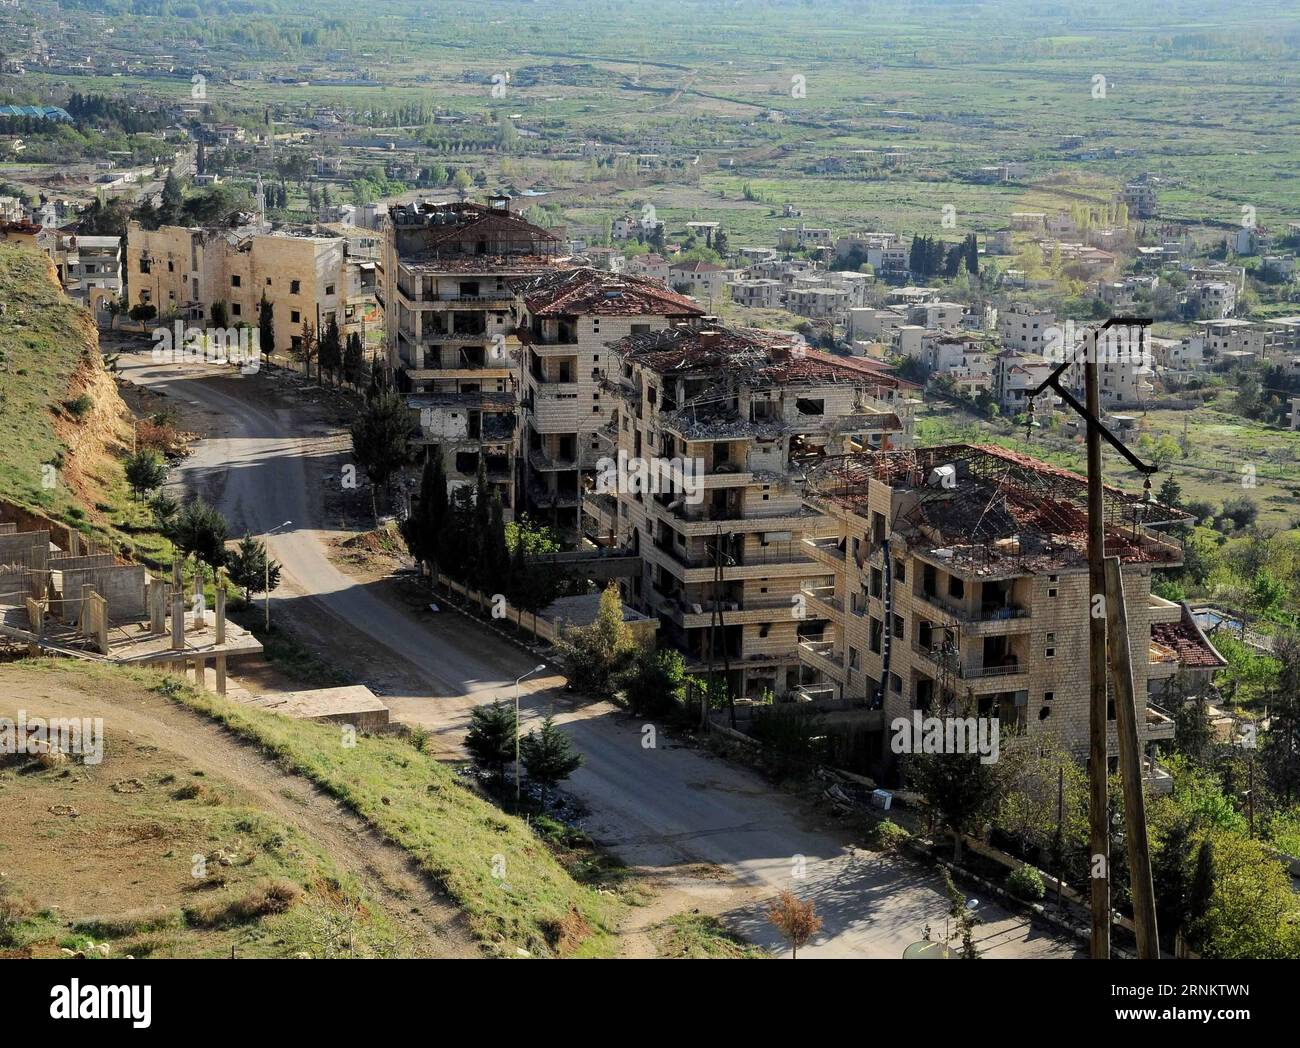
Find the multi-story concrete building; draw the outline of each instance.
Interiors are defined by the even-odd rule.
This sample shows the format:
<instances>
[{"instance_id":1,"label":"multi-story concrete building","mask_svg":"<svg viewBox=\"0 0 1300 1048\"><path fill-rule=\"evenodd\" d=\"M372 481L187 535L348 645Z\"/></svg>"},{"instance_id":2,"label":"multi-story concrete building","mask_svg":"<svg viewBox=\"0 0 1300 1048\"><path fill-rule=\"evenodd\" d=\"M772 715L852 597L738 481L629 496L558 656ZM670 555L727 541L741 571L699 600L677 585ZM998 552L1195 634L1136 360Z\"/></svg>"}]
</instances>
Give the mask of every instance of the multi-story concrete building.
<instances>
[{"instance_id":1,"label":"multi-story concrete building","mask_svg":"<svg viewBox=\"0 0 1300 1048\"><path fill-rule=\"evenodd\" d=\"M830 246L833 242L831 229L823 227L809 227L802 222L796 227L783 227L778 230L778 236L777 247L782 250L806 250L813 247Z\"/></svg>"},{"instance_id":2,"label":"multi-story concrete building","mask_svg":"<svg viewBox=\"0 0 1300 1048\"><path fill-rule=\"evenodd\" d=\"M760 278L747 279L743 278L731 281L727 286L733 303L750 308L776 309L782 306L784 301L785 285L780 279Z\"/></svg>"},{"instance_id":3,"label":"multi-story concrete building","mask_svg":"<svg viewBox=\"0 0 1300 1048\"><path fill-rule=\"evenodd\" d=\"M1122 198L1127 207L1130 218L1141 219L1155 217L1158 211L1158 197L1156 184L1144 176L1125 185L1122 194Z\"/></svg>"},{"instance_id":4,"label":"multi-story concrete building","mask_svg":"<svg viewBox=\"0 0 1300 1048\"><path fill-rule=\"evenodd\" d=\"M514 282L519 322L521 418L519 447L524 487L520 501L547 523L575 535L580 530L583 490L599 459L615 454L618 439L608 428L615 403L604 377L612 362L608 344L632 335L643 335L703 316L704 310L691 300L651 281L585 267L551 272Z\"/></svg>"},{"instance_id":5,"label":"multi-story concrete building","mask_svg":"<svg viewBox=\"0 0 1300 1048\"><path fill-rule=\"evenodd\" d=\"M1055 329L1057 322L1055 314L1050 311L1037 309L1023 304L1015 304L999 313L998 330L1004 349L1030 354L1042 354L1048 349L1047 340L1049 329Z\"/></svg>"},{"instance_id":6,"label":"multi-story concrete building","mask_svg":"<svg viewBox=\"0 0 1300 1048\"><path fill-rule=\"evenodd\" d=\"M1038 420L1045 419L1053 407L1055 396L1050 390L1046 390L1033 399L1030 395L1051 373L1054 366L1040 356L1006 351L995 356L993 363L993 391L1003 415L1014 416L1027 411L1032 400Z\"/></svg>"},{"instance_id":7,"label":"multi-story concrete building","mask_svg":"<svg viewBox=\"0 0 1300 1048\"><path fill-rule=\"evenodd\" d=\"M487 206L474 203L421 202L391 207L387 223L384 265L386 332L389 362L412 408L419 411L423 441L441 453L450 489L473 483L482 457L491 484L511 518L516 507L518 394L516 386L517 305L513 281L541 274L556 266L559 240L553 234L522 219L511 210L509 197L493 197Z\"/></svg>"},{"instance_id":8,"label":"multi-story concrete building","mask_svg":"<svg viewBox=\"0 0 1300 1048\"><path fill-rule=\"evenodd\" d=\"M830 461L811 472L805 502L833 523L803 543L823 571L803 586L809 614L800 645L806 692L865 707L866 727L880 729L882 766L889 767L888 730L892 720L918 710L987 716L1033 739L1051 733L1082 758L1088 750L1089 582L1087 568L1087 484L1081 476L995 446L954 445L902 451L873 451ZM1145 704L1179 668L1220 659L1182 607L1151 594L1153 571L1182 564L1181 545L1143 522L1179 515L1108 487L1105 496L1107 554L1121 557L1141 746L1150 754L1153 744L1173 737L1173 720ZM1148 772L1167 788L1168 780L1149 762ZM1118 752L1112 711L1110 753Z\"/></svg>"},{"instance_id":9,"label":"multi-story concrete building","mask_svg":"<svg viewBox=\"0 0 1300 1048\"><path fill-rule=\"evenodd\" d=\"M201 324L211 321L215 305L225 304L229 325L257 326L262 299L272 304L276 353L288 353L299 345L307 325L318 331L334 317L344 333L360 328L362 316L374 306L376 285L373 259L353 257L346 237L313 230L276 230L254 223L228 229L170 226L149 230L132 221L128 227L126 262L127 306L152 305L160 318L173 317Z\"/></svg>"},{"instance_id":10,"label":"multi-story concrete building","mask_svg":"<svg viewBox=\"0 0 1300 1048\"><path fill-rule=\"evenodd\" d=\"M1205 319L1224 319L1230 317L1235 310L1237 301L1237 288L1232 282L1213 280L1211 281L1195 281L1188 287L1187 296L1196 302L1198 316Z\"/></svg>"},{"instance_id":11,"label":"multi-story concrete building","mask_svg":"<svg viewBox=\"0 0 1300 1048\"><path fill-rule=\"evenodd\" d=\"M798 682L799 591L812 563L802 541L817 515L802 504L805 463L871 446L892 447L896 438L907 439L904 393L909 387L885 367L810 351L789 334L694 326L629 337L613 345L619 367L609 373L624 398L614 418L621 462L644 464L651 473L676 483L619 485L615 509L617 542L642 558L643 574L621 583L625 603L660 615L662 636L682 650L694 671L709 663L711 612L716 597L721 619L714 655L718 673L728 668L734 695L782 694ZM715 591L715 563L721 579Z\"/></svg>"}]
</instances>

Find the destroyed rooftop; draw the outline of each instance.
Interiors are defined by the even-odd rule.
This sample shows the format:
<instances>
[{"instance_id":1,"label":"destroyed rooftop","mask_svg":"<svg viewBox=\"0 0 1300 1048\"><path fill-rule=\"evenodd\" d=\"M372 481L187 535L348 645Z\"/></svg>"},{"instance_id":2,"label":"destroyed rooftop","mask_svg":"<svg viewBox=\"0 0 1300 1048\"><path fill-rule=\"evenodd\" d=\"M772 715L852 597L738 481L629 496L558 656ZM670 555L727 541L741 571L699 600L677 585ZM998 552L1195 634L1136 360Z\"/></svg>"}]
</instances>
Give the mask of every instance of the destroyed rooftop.
<instances>
[{"instance_id":1,"label":"destroyed rooftop","mask_svg":"<svg viewBox=\"0 0 1300 1048\"><path fill-rule=\"evenodd\" d=\"M711 383L687 397L679 408L669 409L665 400L664 423L687 439L746 437L774 437L787 433L874 431L901 431L899 416L888 410L885 401L897 391L913 385L897 377L889 367L857 358L839 357L813 350L793 334L755 329L679 327L662 331L629 336L611 346L621 356L667 378L675 376ZM798 424L786 418L744 418L739 411L739 391L845 385L878 402L872 405L859 404L860 411L844 415L806 415Z\"/></svg>"},{"instance_id":2,"label":"destroyed rooftop","mask_svg":"<svg viewBox=\"0 0 1300 1048\"><path fill-rule=\"evenodd\" d=\"M558 254L558 239L549 231L528 222L505 206L489 206L468 202L422 202L394 206L389 211L396 236L398 252L404 267L419 272L488 272L496 269L541 270L554 264Z\"/></svg>"},{"instance_id":3,"label":"destroyed rooftop","mask_svg":"<svg viewBox=\"0 0 1300 1048\"><path fill-rule=\"evenodd\" d=\"M904 450L866 451L821 463L809 469L810 502L867 517L869 481L874 480L916 497L902 502L892 529L907 541L908 548L957 570L985 576L1011 576L1087 566L1087 481L1083 476L995 445L956 444ZM1152 526L1189 520L1189 515L1106 485L1103 490L1105 553L1126 562L1176 565L1182 561L1182 547ZM941 467L953 467L946 484Z\"/></svg>"},{"instance_id":4,"label":"destroyed rooftop","mask_svg":"<svg viewBox=\"0 0 1300 1048\"><path fill-rule=\"evenodd\" d=\"M760 329L677 327L665 330L628 336L611 345L613 351L628 361L667 377L674 375L697 377L711 373L729 376L747 385L760 386L841 384L884 387L894 390L917 387L897 377L889 367L860 358L835 356L809 348L797 335Z\"/></svg>"},{"instance_id":5,"label":"destroyed rooftop","mask_svg":"<svg viewBox=\"0 0 1300 1048\"><path fill-rule=\"evenodd\" d=\"M704 310L690 298L669 290L657 282L628 275L617 275L589 267L551 271L536 277L514 281L511 287L522 293L529 313L535 317L575 315L624 316L628 315L703 316Z\"/></svg>"}]
</instances>

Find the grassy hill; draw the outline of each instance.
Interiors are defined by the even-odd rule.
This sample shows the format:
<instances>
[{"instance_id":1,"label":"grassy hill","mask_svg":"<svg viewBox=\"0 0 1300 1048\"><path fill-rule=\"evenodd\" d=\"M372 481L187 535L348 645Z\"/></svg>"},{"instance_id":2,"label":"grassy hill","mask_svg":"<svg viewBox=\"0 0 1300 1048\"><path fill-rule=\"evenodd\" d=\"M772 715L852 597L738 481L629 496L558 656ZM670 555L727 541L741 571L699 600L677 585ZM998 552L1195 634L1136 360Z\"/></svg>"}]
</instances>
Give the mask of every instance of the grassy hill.
<instances>
[{"instance_id":1,"label":"grassy hill","mask_svg":"<svg viewBox=\"0 0 1300 1048\"><path fill-rule=\"evenodd\" d=\"M41 253L0 245L0 300L6 307L0 318L0 499L110 543L123 552L164 563L168 560L164 541L147 530L152 520L146 505L132 500L123 475L123 459L130 449L132 423L99 351L98 335L90 314L63 295L50 262Z\"/></svg>"},{"instance_id":2,"label":"grassy hill","mask_svg":"<svg viewBox=\"0 0 1300 1048\"><path fill-rule=\"evenodd\" d=\"M0 949L51 953L109 940L112 955L225 956L234 944L241 955L286 956L318 952L343 927L355 932L356 955L593 956L615 952L614 928L624 907L617 895L618 873L581 845L558 854L522 820L505 814L405 738L360 735L352 746L339 726L296 721L196 691L173 676L41 659L5 666L0 715L12 717L20 705L31 716L102 716L107 751L102 764L44 766L29 757L0 765L0 803L9 814L0 830Z\"/></svg>"}]
</instances>

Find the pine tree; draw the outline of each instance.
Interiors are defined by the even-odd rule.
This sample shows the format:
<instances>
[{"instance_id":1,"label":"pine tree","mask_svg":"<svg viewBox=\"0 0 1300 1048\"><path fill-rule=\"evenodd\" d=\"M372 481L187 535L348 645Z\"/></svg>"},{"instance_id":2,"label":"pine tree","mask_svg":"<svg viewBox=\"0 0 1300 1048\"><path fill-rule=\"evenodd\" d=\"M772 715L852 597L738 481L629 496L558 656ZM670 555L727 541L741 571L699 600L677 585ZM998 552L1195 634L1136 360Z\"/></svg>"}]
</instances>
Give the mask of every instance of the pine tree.
<instances>
[{"instance_id":1,"label":"pine tree","mask_svg":"<svg viewBox=\"0 0 1300 1048\"><path fill-rule=\"evenodd\" d=\"M338 373L342 366L343 360L342 340L336 314L331 313L324 333L320 341L318 371L318 381L322 373L329 372L331 376L332 382L336 383Z\"/></svg>"},{"instance_id":2,"label":"pine tree","mask_svg":"<svg viewBox=\"0 0 1300 1048\"><path fill-rule=\"evenodd\" d=\"M365 367L364 350L361 335L355 331L348 335L343 355L342 368L344 381L355 388L360 386L364 378Z\"/></svg>"},{"instance_id":3,"label":"pine tree","mask_svg":"<svg viewBox=\"0 0 1300 1048\"><path fill-rule=\"evenodd\" d=\"M504 783L506 765L514 759L515 754L517 723L513 706L502 700L474 707L470 714L470 726L464 743L474 763L492 772L499 785ZM520 747L522 761L522 740Z\"/></svg>"},{"instance_id":4,"label":"pine tree","mask_svg":"<svg viewBox=\"0 0 1300 1048\"><path fill-rule=\"evenodd\" d=\"M558 783L568 778L583 762L581 754L576 751L570 738L555 725L553 716L547 716L543 721L540 729L532 729L520 742L520 758L530 780L542 787L542 805L545 809L548 794Z\"/></svg>"},{"instance_id":5,"label":"pine tree","mask_svg":"<svg viewBox=\"0 0 1300 1048\"><path fill-rule=\"evenodd\" d=\"M405 400L397 393L383 388L376 391L351 427L353 455L371 483L372 514L378 524L378 516L375 489L382 485L387 497L393 475L410 461L410 445L415 429Z\"/></svg>"},{"instance_id":6,"label":"pine tree","mask_svg":"<svg viewBox=\"0 0 1300 1048\"><path fill-rule=\"evenodd\" d=\"M226 567L231 581L243 591L245 601L250 602L253 594L274 591L280 583L281 566L269 557L266 544L246 533L234 552L229 554Z\"/></svg>"},{"instance_id":7,"label":"pine tree","mask_svg":"<svg viewBox=\"0 0 1300 1048\"><path fill-rule=\"evenodd\" d=\"M275 353L274 305L266 298L265 290L263 291L258 314L258 328L259 350L262 355L269 358Z\"/></svg>"}]
</instances>

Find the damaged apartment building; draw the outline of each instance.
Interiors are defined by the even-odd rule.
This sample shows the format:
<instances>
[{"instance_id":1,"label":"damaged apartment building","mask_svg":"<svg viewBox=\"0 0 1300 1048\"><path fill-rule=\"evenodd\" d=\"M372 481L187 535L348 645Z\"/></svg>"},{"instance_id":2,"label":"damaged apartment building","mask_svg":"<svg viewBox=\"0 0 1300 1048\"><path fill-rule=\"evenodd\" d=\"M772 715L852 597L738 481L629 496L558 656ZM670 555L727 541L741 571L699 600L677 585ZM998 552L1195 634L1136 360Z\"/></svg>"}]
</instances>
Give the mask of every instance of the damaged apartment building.
<instances>
[{"instance_id":1,"label":"damaged apartment building","mask_svg":"<svg viewBox=\"0 0 1300 1048\"><path fill-rule=\"evenodd\" d=\"M573 538L585 530L599 541L610 539L608 527L602 533L598 519L588 516L584 530L583 494L599 461L617 451L617 440L609 427L615 399L601 383L612 357L608 345L629 336L645 334L695 320L705 312L693 301L650 280L583 267L559 270L516 282L519 320L522 473L526 506L535 517Z\"/></svg>"},{"instance_id":2,"label":"damaged apartment building","mask_svg":"<svg viewBox=\"0 0 1300 1048\"><path fill-rule=\"evenodd\" d=\"M809 620L799 647L805 681L800 697L830 708L861 708L866 730L877 732L883 771L890 767L887 725L918 710L990 717L1032 738L1052 733L1077 756L1086 757L1089 737L1089 583L1087 563L1087 481L1078 475L993 445L952 445L909 450L863 452L816 467L810 478L805 506L825 514L831 527L803 543L822 573L804 584ZM1169 679L1185 668L1194 674L1224 664L1187 609L1151 593L1155 571L1182 565L1183 547L1158 526L1184 520L1186 515L1107 486L1104 495L1106 555L1120 557L1145 774L1155 789L1167 789L1171 781L1155 760L1158 746L1174 737L1174 720L1147 698L1163 701ZM1112 695L1109 753L1118 753Z\"/></svg>"},{"instance_id":3,"label":"damaged apartment building","mask_svg":"<svg viewBox=\"0 0 1300 1048\"><path fill-rule=\"evenodd\" d=\"M642 574L620 582L625 603L660 617L662 638L682 650L693 673L713 663L718 673L727 673L733 695L783 694L800 684L799 643L806 627L798 613L802 581L817 569L803 541L821 515L803 504L806 463L871 447L887 449L908 440L904 396L913 388L884 366L809 350L796 336L775 332L696 325L628 336L613 345L606 386L621 399L612 418L622 464L650 463L657 476L650 484L624 482L595 496L606 500L618 546L642 557ZM720 629L712 630L715 601L720 617Z\"/></svg>"},{"instance_id":4,"label":"damaged apartment building","mask_svg":"<svg viewBox=\"0 0 1300 1048\"><path fill-rule=\"evenodd\" d=\"M391 207L387 220L384 265L386 332L389 364L411 409L418 412L423 443L441 453L451 489L474 482L482 457L490 484L500 495L508 518L516 508L517 349L514 280L536 276L556 265L559 243L555 236L514 213L508 196L493 196L486 205L470 202L421 202Z\"/></svg>"},{"instance_id":5,"label":"damaged apartment building","mask_svg":"<svg viewBox=\"0 0 1300 1048\"><path fill-rule=\"evenodd\" d=\"M263 299L272 306L276 353L291 353L300 345L306 327L319 331L334 317L344 335L362 330L365 315L376 307L377 264L371 256L358 252L349 238L316 228L274 229L264 223L251 220L230 228L166 226L151 230L130 221L126 242L126 307L153 306L159 319L175 317L200 327L212 323L214 307L224 304L228 325L257 327Z\"/></svg>"}]
</instances>

